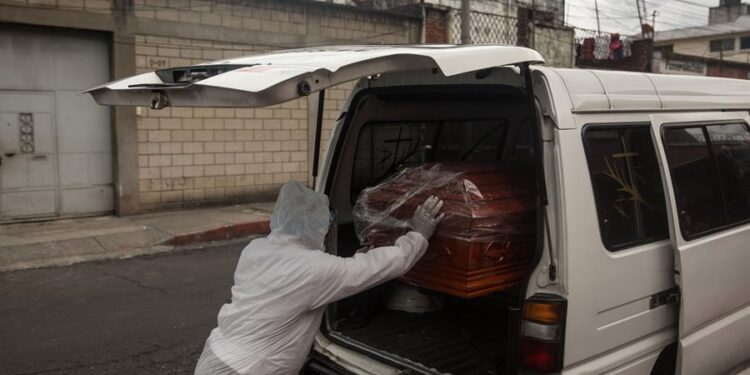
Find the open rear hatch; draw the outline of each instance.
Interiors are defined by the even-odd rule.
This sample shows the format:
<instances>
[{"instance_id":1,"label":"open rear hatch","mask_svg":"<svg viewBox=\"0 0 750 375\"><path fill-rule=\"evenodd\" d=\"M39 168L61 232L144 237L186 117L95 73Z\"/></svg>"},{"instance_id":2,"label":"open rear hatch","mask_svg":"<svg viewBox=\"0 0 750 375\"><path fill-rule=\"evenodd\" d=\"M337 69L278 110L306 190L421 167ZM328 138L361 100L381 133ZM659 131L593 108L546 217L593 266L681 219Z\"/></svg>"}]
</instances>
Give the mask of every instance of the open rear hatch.
<instances>
[{"instance_id":1,"label":"open rear hatch","mask_svg":"<svg viewBox=\"0 0 750 375\"><path fill-rule=\"evenodd\" d=\"M130 77L87 90L99 104L146 106L159 109L168 106L205 107L260 107L282 103L345 82L365 77L384 73L434 69L448 76L494 67L524 63L544 63L543 58L536 51L521 47L496 45L464 46L423 45L419 46L344 46L301 49L222 60L192 66L166 69Z\"/></svg>"}]
</instances>

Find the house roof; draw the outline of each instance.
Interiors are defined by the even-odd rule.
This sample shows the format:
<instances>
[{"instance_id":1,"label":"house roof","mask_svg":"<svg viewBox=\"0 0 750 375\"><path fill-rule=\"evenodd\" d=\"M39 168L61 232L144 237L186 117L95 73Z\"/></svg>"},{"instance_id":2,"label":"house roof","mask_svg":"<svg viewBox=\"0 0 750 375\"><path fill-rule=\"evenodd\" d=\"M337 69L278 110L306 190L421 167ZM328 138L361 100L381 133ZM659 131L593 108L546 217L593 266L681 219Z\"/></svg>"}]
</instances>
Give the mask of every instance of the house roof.
<instances>
[{"instance_id":1,"label":"house roof","mask_svg":"<svg viewBox=\"0 0 750 375\"><path fill-rule=\"evenodd\" d=\"M750 33L750 15L744 15L729 23L717 24L712 24L703 26L686 28L672 30L659 32L656 33L654 39L658 42L703 37L707 37L744 32Z\"/></svg>"}]
</instances>

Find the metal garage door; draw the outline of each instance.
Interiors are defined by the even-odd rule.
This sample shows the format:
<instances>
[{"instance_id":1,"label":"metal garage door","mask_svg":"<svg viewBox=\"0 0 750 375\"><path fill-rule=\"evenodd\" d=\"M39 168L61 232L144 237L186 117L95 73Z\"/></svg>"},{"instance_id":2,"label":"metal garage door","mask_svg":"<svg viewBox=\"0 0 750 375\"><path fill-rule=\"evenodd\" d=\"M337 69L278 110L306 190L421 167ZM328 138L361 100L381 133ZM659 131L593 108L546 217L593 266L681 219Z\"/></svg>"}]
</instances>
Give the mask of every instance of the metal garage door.
<instances>
[{"instance_id":1,"label":"metal garage door","mask_svg":"<svg viewBox=\"0 0 750 375\"><path fill-rule=\"evenodd\" d=\"M107 213L113 210L111 125L109 108L97 106L89 95L80 95L80 91L109 80L109 49L106 35L55 29L34 28L15 25L0 25L0 137L0 221L33 218Z\"/></svg>"}]
</instances>

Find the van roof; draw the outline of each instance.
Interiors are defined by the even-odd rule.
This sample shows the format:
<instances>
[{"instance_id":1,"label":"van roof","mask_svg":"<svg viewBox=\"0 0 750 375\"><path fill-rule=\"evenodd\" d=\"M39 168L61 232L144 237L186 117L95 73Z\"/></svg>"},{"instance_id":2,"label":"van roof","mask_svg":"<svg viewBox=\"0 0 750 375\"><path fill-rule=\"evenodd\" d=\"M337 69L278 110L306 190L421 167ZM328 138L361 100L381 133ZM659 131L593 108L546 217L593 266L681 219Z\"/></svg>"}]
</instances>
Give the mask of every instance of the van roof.
<instances>
[{"instance_id":1,"label":"van roof","mask_svg":"<svg viewBox=\"0 0 750 375\"><path fill-rule=\"evenodd\" d=\"M535 67L549 78L559 77L559 83L569 95L573 112L630 111L657 110L700 110L733 109L750 109L750 80L732 79L713 77L641 73L637 72L607 71Z\"/></svg>"}]
</instances>

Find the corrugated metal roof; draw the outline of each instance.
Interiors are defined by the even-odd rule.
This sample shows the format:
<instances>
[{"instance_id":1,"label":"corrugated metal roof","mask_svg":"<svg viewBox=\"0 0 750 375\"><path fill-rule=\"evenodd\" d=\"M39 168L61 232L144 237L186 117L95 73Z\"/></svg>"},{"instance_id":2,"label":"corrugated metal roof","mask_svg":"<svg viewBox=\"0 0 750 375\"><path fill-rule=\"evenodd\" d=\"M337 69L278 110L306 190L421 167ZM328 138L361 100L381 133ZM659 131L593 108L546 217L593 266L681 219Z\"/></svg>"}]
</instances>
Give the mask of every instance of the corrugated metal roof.
<instances>
[{"instance_id":1,"label":"corrugated metal roof","mask_svg":"<svg viewBox=\"0 0 750 375\"><path fill-rule=\"evenodd\" d=\"M750 16L746 15L741 17L730 23L716 24L665 31L655 33L655 41L660 42L664 41L715 36L745 32L750 32Z\"/></svg>"}]
</instances>

